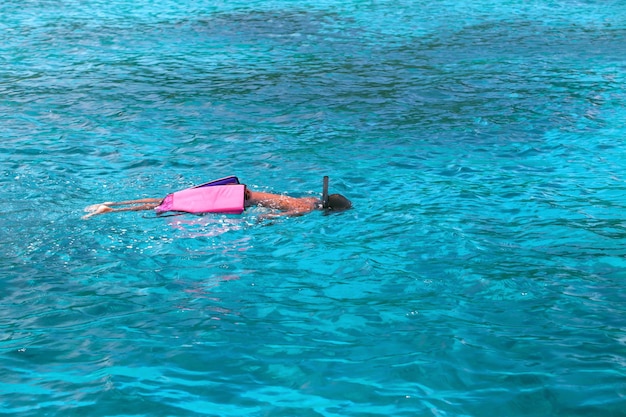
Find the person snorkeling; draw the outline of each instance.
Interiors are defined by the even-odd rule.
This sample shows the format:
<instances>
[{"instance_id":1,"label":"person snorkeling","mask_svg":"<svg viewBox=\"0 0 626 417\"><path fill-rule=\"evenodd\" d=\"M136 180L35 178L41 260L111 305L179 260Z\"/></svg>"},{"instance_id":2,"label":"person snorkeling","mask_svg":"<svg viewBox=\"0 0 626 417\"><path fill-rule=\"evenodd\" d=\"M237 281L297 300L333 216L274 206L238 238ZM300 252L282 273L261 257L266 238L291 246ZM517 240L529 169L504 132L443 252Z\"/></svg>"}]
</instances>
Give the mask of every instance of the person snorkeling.
<instances>
[{"instance_id":1,"label":"person snorkeling","mask_svg":"<svg viewBox=\"0 0 626 417\"><path fill-rule=\"evenodd\" d=\"M328 177L324 177L324 187L322 199L311 197L291 197L285 195L251 191L244 185L239 183L237 177L231 176L170 194L164 198L147 198L116 202L107 202L91 205L85 208L86 215L81 218L87 219L97 215L117 212L155 210L159 214L169 211L196 213L241 213L245 208L253 206L265 207L276 211L261 216L261 218L269 218L283 216L300 216L315 210L344 211L352 207L352 202L340 194L328 194Z\"/></svg>"}]
</instances>

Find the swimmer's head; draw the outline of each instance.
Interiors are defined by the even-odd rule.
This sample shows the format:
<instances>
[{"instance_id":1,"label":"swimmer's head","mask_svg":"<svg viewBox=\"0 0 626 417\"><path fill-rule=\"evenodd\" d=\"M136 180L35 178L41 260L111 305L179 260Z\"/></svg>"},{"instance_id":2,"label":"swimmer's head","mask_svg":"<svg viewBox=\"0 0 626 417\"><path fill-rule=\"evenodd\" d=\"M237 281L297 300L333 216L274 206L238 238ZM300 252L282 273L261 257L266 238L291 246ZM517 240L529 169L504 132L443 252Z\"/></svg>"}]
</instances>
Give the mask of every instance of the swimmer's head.
<instances>
[{"instance_id":1,"label":"swimmer's head","mask_svg":"<svg viewBox=\"0 0 626 417\"><path fill-rule=\"evenodd\" d=\"M327 210L338 211L342 211L350 209L352 205L351 201L347 199L347 198L340 194L332 194L328 196L328 202L326 206Z\"/></svg>"}]
</instances>

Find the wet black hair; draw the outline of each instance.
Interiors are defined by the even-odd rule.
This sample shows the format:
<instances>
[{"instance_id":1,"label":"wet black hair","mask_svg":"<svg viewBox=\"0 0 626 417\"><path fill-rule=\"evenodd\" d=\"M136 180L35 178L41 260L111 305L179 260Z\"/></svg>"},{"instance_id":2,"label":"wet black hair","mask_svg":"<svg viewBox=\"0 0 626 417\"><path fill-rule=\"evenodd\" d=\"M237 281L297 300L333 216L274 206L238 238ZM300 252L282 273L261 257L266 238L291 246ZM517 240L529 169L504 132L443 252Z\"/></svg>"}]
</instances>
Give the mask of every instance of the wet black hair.
<instances>
[{"instance_id":1,"label":"wet black hair","mask_svg":"<svg viewBox=\"0 0 626 417\"><path fill-rule=\"evenodd\" d=\"M327 209L334 211L341 211L351 209L352 205L351 201L347 199L347 198L340 194L332 194L328 196Z\"/></svg>"},{"instance_id":2,"label":"wet black hair","mask_svg":"<svg viewBox=\"0 0 626 417\"><path fill-rule=\"evenodd\" d=\"M323 176L322 208L328 211L341 211L346 210L352 207L352 203L347 198L340 194L328 194L328 184L329 180L328 176Z\"/></svg>"}]
</instances>

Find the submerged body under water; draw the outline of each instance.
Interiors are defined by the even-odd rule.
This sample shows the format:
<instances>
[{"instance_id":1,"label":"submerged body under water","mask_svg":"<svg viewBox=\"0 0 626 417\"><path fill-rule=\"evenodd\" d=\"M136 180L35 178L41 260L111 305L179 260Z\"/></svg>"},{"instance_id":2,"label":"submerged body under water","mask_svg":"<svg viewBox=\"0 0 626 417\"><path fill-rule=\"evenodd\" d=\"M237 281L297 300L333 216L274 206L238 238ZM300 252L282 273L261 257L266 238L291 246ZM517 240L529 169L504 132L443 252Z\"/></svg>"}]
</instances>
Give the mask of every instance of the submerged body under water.
<instances>
[{"instance_id":1,"label":"submerged body under water","mask_svg":"<svg viewBox=\"0 0 626 417\"><path fill-rule=\"evenodd\" d=\"M3 198L0 202L0 359L0 411L16 415L165 416L199 415L328 416L403 415L468 416L621 416L625 408L625 205L626 5L619 2L572 1L388 2L248 2L91 0L65 3L6 1L0 5L0 182ZM242 215L179 216L164 218L138 213L115 213L82 222L83 207L100 202L164 196L176 190L235 173L251 190L320 198L323 175L330 175L332 191L348 196L355 207L344 213L258 221L269 210L249 207Z\"/></svg>"}]
</instances>

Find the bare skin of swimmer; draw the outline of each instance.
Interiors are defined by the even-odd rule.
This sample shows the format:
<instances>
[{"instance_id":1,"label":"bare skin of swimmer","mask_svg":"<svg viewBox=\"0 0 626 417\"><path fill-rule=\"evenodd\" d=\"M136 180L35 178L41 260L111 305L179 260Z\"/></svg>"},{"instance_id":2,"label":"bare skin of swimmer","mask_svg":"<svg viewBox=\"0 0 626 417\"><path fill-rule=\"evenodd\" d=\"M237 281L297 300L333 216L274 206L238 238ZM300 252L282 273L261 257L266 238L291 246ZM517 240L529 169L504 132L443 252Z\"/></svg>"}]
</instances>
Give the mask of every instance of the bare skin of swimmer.
<instances>
[{"instance_id":1,"label":"bare skin of swimmer","mask_svg":"<svg viewBox=\"0 0 626 417\"><path fill-rule=\"evenodd\" d=\"M255 205L281 211L281 213L275 213L276 216L286 215L289 216L299 216L310 212L316 209L320 204L320 200L316 198L310 197L296 198L287 196L261 192L257 192L249 191L249 197L246 202L246 206L253 206Z\"/></svg>"},{"instance_id":2,"label":"bare skin of swimmer","mask_svg":"<svg viewBox=\"0 0 626 417\"><path fill-rule=\"evenodd\" d=\"M247 190L248 196L245 202L245 207L254 206L259 206L281 211L278 213L273 213L262 215L262 217L267 218L282 216L299 216L310 212L316 209L320 203L319 199L311 197L298 198L275 194ZM84 209L87 213L82 219L87 219L93 216L113 212L154 210L162 202L162 198L146 198L144 199L133 200L118 202L106 202L89 206ZM127 207L113 208L112 206L129 206Z\"/></svg>"}]
</instances>

